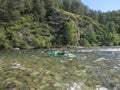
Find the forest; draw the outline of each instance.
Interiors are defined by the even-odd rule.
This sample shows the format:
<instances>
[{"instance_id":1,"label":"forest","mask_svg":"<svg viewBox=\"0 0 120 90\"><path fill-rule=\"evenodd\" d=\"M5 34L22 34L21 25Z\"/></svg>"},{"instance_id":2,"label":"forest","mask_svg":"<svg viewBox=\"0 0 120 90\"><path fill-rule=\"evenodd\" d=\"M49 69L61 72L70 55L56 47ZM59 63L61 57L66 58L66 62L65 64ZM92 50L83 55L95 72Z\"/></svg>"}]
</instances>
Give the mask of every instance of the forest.
<instances>
[{"instance_id":1,"label":"forest","mask_svg":"<svg viewBox=\"0 0 120 90\"><path fill-rule=\"evenodd\" d=\"M86 47L95 46L107 46L120 45L120 10L108 12L95 11L91 9L87 6L83 4L80 0L0 0L0 49L11 49L15 48L26 49L49 48L60 47L83 46L88 46Z\"/></svg>"}]
</instances>

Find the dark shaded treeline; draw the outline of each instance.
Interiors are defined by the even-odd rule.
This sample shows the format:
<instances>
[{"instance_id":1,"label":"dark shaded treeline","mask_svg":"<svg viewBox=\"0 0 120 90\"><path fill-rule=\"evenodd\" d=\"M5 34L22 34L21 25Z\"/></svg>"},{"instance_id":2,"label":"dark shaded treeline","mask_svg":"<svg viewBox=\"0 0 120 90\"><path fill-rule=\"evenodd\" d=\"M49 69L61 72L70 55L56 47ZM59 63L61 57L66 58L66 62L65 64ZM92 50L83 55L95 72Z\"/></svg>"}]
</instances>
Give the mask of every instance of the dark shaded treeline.
<instances>
[{"instance_id":1,"label":"dark shaded treeline","mask_svg":"<svg viewBox=\"0 0 120 90\"><path fill-rule=\"evenodd\" d=\"M10 49L18 47L19 48L23 49L36 48L57 47L80 45L81 46L87 46L106 45L119 45L120 43L120 11L116 11L104 13L99 11L94 11L90 9L86 6L79 0L0 0L0 48L3 49Z\"/></svg>"}]
</instances>

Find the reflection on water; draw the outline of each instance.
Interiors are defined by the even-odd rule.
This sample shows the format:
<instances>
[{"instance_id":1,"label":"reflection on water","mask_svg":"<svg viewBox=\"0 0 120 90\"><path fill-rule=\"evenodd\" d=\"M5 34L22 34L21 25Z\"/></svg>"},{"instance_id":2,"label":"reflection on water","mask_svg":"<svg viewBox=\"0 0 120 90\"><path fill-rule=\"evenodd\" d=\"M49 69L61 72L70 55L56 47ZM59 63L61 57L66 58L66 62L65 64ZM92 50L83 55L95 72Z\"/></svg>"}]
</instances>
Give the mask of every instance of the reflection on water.
<instances>
[{"instance_id":1,"label":"reflection on water","mask_svg":"<svg viewBox=\"0 0 120 90\"><path fill-rule=\"evenodd\" d=\"M120 90L120 47L94 47L92 48L69 49L65 49L77 55L77 57L73 58L73 59L65 57L52 57L48 55L48 50L30 50L10 51L0 51L0 90Z\"/></svg>"}]
</instances>

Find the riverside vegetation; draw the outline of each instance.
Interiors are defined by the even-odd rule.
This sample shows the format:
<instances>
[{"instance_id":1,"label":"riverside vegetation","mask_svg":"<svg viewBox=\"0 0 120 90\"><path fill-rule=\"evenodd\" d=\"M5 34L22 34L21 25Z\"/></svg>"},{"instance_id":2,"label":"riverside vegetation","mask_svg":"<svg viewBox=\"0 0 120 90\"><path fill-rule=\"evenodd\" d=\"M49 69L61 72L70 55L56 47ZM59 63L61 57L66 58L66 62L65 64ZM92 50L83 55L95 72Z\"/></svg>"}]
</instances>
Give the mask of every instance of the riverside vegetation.
<instances>
[{"instance_id":1,"label":"riverside vegetation","mask_svg":"<svg viewBox=\"0 0 120 90\"><path fill-rule=\"evenodd\" d=\"M38 48L59 47L74 46L78 45L83 46L88 46L109 45L119 45L120 43L120 34L119 36L120 30L120 11L114 11L105 13L98 11L94 11L90 9L86 6L79 0L18 0L20 1L14 0L0 0L0 49L7 49L18 48L23 49Z\"/></svg>"}]
</instances>

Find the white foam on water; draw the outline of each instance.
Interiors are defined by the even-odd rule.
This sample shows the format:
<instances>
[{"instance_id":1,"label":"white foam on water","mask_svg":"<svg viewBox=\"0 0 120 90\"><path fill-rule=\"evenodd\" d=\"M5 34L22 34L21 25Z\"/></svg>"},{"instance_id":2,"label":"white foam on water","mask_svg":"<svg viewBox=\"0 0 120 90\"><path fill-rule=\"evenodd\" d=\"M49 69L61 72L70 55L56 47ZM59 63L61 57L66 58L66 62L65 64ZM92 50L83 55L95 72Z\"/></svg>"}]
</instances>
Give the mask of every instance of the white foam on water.
<instances>
[{"instance_id":1,"label":"white foam on water","mask_svg":"<svg viewBox=\"0 0 120 90\"><path fill-rule=\"evenodd\" d=\"M80 58L83 59L83 60L87 58L87 56L82 57Z\"/></svg>"},{"instance_id":2,"label":"white foam on water","mask_svg":"<svg viewBox=\"0 0 120 90\"><path fill-rule=\"evenodd\" d=\"M93 50L81 50L81 52L93 52Z\"/></svg>"},{"instance_id":3,"label":"white foam on water","mask_svg":"<svg viewBox=\"0 0 120 90\"><path fill-rule=\"evenodd\" d=\"M93 62L99 62L107 59L104 58L102 57L100 58L99 58Z\"/></svg>"},{"instance_id":4,"label":"white foam on water","mask_svg":"<svg viewBox=\"0 0 120 90\"><path fill-rule=\"evenodd\" d=\"M95 90L108 90L108 89L99 85L97 85Z\"/></svg>"},{"instance_id":5,"label":"white foam on water","mask_svg":"<svg viewBox=\"0 0 120 90\"><path fill-rule=\"evenodd\" d=\"M75 82L71 85L67 85L68 89L67 87L67 90L83 90L81 88L83 84L84 86L84 83L82 82Z\"/></svg>"},{"instance_id":6,"label":"white foam on water","mask_svg":"<svg viewBox=\"0 0 120 90\"><path fill-rule=\"evenodd\" d=\"M107 48L105 49L98 49L98 51L106 51L113 52L120 51L120 48Z\"/></svg>"},{"instance_id":7,"label":"white foam on water","mask_svg":"<svg viewBox=\"0 0 120 90\"><path fill-rule=\"evenodd\" d=\"M112 67L115 68L113 69L120 70L120 66L117 65Z\"/></svg>"},{"instance_id":8,"label":"white foam on water","mask_svg":"<svg viewBox=\"0 0 120 90\"><path fill-rule=\"evenodd\" d=\"M85 48L77 50L75 51L78 52L90 52L99 51L110 52L120 52L120 47L100 47L96 48L92 47L94 48L86 48L88 49ZM113 53L113 54L114 54L115 53Z\"/></svg>"},{"instance_id":9,"label":"white foam on water","mask_svg":"<svg viewBox=\"0 0 120 90\"><path fill-rule=\"evenodd\" d=\"M17 63L13 63L12 68L21 68L21 64L16 62Z\"/></svg>"},{"instance_id":10,"label":"white foam on water","mask_svg":"<svg viewBox=\"0 0 120 90\"><path fill-rule=\"evenodd\" d=\"M120 64L116 64L119 66L120 66Z\"/></svg>"}]
</instances>

